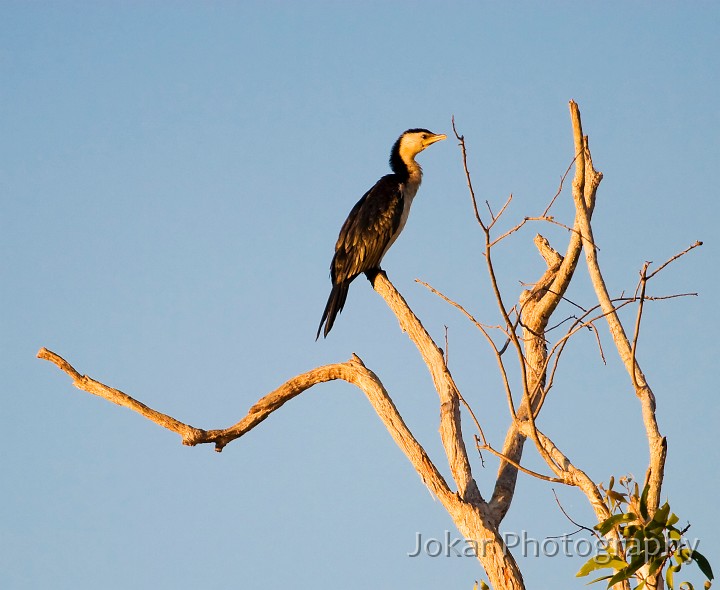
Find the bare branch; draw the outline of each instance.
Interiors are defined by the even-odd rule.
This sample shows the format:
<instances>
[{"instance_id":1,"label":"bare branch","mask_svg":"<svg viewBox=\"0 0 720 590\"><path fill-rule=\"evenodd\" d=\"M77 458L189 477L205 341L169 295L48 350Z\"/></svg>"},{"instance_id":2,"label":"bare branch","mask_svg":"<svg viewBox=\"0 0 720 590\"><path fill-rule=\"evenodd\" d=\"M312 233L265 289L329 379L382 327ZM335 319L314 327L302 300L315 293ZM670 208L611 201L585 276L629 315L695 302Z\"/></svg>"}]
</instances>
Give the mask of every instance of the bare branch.
<instances>
[{"instance_id":1,"label":"bare branch","mask_svg":"<svg viewBox=\"0 0 720 590\"><path fill-rule=\"evenodd\" d=\"M512 202L513 196L511 193L508 198L497 215L493 215L491 224L487 227L488 231L490 231L503 214L508 206ZM487 207L490 208L489 202Z\"/></svg>"},{"instance_id":2,"label":"bare branch","mask_svg":"<svg viewBox=\"0 0 720 590\"><path fill-rule=\"evenodd\" d=\"M679 258L683 256L692 250L703 245L703 241L696 241L696 242L684 250L677 254L673 256L651 273L647 278L648 280L653 278L657 274L670 264Z\"/></svg>"},{"instance_id":3,"label":"bare branch","mask_svg":"<svg viewBox=\"0 0 720 590\"><path fill-rule=\"evenodd\" d=\"M552 491L555 498L557 504L564 516L573 524L579 528L579 530L584 530L590 532L594 536L600 540L600 535L593 529L587 527L578 523L570 517L560 502L557 494L554 489Z\"/></svg>"},{"instance_id":4,"label":"bare branch","mask_svg":"<svg viewBox=\"0 0 720 590\"><path fill-rule=\"evenodd\" d=\"M667 450L665 438L661 435L655 414L656 403L654 395L634 357L632 348L609 295L598 262L590 220L592 203L574 193L578 227L585 239L583 243L587 266L596 295L606 318L614 342L633 384L636 394L640 400L644 423L648 440L650 460L649 471L651 475L649 481L648 508L652 515L658 508L664 471L665 459ZM584 141L586 154L589 154L586 137Z\"/></svg>"},{"instance_id":5,"label":"bare branch","mask_svg":"<svg viewBox=\"0 0 720 590\"><path fill-rule=\"evenodd\" d=\"M467 156L464 136L459 135L455 125L454 115L452 118L452 128L461 148L463 165L466 179L475 215L476 220L483 230L488 231L480 216L476 199L467 163Z\"/></svg>"},{"instance_id":6,"label":"bare branch","mask_svg":"<svg viewBox=\"0 0 720 590\"><path fill-rule=\"evenodd\" d=\"M642 316L644 305L647 282L647 272L650 262L645 262L640 273L639 296L639 303L631 349L631 362L633 370L631 376L634 388L637 390L639 388L636 371L637 367L636 357L637 345L639 337Z\"/></svg>"},{"instance_id":7,"label":"bare branch","mask_svg":"<svg viewBox=\"0 0 720 590\"><path fill-rule=\"evenodd\" d=\"M402 297L389 280L383 270L368 276L374 288L383 298L399 321L401 329L406 332L417 348L430 372L436 390L440 398L441 406L441 419L440 432L450 468L461 498L468 502L479 504L483 501L476 483L473 477L462 433L459 403L460 399L459 391L445 362L441 351Z\"/></svg>"},{"instance_id":8,"label":"bare branch","mask_svg":"<svg viewBox=\"0 0 720 590\"><path fill-rule=\"evenodd\" d=\"M323 366L294 377L272 392L263 397L252 406L244 418L229 428L218 430L203 430L192 427L164 414L152 409L124 393L78 373L66 360L45 348L41 348L37 357L54 363L72 378L75 387L137 412L159 425L181 435L183 444L190 446L207 443L214 443L217 451L221 451L228 443L244 435L293 398L314 385L332 380L341 379L355 385L363 391L393 438L412 464L429 490L445 503L455 496L422 447L410 432L378 377L364 365L355 354L348 362Z\"/></svg>"},{"instance_id":9,"label":"bare branch","mask_svg":"<svg viewBox=\"0 0 720 590\"><path fill-rule=\"evenodd\" d=\"M573 166L579 154L576 154L563 175L562 175L558 189L556 193L553 197L548 205L540 217L546 217L549 211L558 197L562 193L563 187L565 180Z\"/></svg>"},{"instance_id":10,"label":"bare branch","mask_svg":"<svg viewBox=\"0 0 720 590\"><path fill-rule=\"evenodd\" d=\"M121 391L108 386L76 371L73 366L60 356L44 347L37 352L37 358L52 362L60 369L71 377L74 387L136 412L160 426L180 435L182 439L183 444L191 446L200 442L216 442L209 440L205 441L201 440L207 435L206 431L195 428L147 406Z\"/></svg>"},{"instance_id":11,"label":"bare branch","mask_svg":"<svg viewBox=\"0 0 720 590\"><path fill-rule=\"evenodd\" d=\"M543 433L535 429L539 443L553 459L551 466L555 470L558 477L562 479L564 484L577 486L584 492L595 512L599 522L606 519L611 515L597 486L585 472L575 466L561 450ZM520 422L520 431L530 439L532 426L528 421Z\"/></svg>"},{"instance_id":12,"label":"bare branch","mask_svg":"<svg viewBox=\"0 0 720 590\"><path fill-rule=\"evenodd\" d=\"M665 300L683 297L692 297L690 296L697 297L699 294L696 292L690 292L686 293L682 293L663 296L646 296L645 299L647 301L654 301Z\"/></svg>"},{"instance_id":13,"label":"bare branch","mask_svg":"<svg viewBox=\"0 0 720 590\"><path fill-rule=\"evenodd\" d=\"M525 217L522 221L493 240L490 244L491 247L493 247L500 242L512 234L520 230L527 222L532 219L529 217Z\"/></svg>"},{"instance_id":14,"label":"bare branch","mask_svg":"<svg viewBox=\"0 0 720 590\"><path fill-rule=\"evenodd\" d=\"M607 365L607 362L604 353L598 330L593 323L589 323L589 327L595 336L601 358L604 365Z\"/></svg>"},{"instance_id":15,"label":"bare branch","mask_svg":"<svg viewBox=\"0 0 720 590\"><path fill-rule=\"evenodd\" d=\"M598 522L602 522L612 515L604 501L600 488L595 483L584 471L576 467L562 451L554 444L552 440L541 432L527 420L519 424L521 432L528 438L534 438L537 444L541 445L546 453L552 457L552 462L547 463L562 481L564 484L576 486L583 492L594 511ZM605 535L622 558L624 555L623 546L620 540L617 530L612 529ZM615 587L629 590L629 586L626 582L615 586Z\"/></svg>"},{"instance_id":16,"label":"bare branch","mask_svg":"<svg viewBox=\"0 0 720 590\"><path fill-rule=\"evenodd\" d=\"M449 344L448 331L448 327L446 324L444 327L445 346L444 353L444 362L446 366L449 366Z\"/></svg>"},{"instance_id":17,"label":"bare branch","mask_svg":"<svg viewBox=\"0 0 720 590\"><path fill-rule=\"evenodd\" d=\"M510 412L514 419L516 415L512 394L506 369L502 360L502 351L498 349L488 332L485 326L479 322L460 304L451 299L422 280L416 278L416 282L424 286L433 293L463 313L481 332L489 344L495 355L502 378Z\"/></svg>"},{"instance_id":18,"label":"bare branch","mask_svg":"<svg viewBox=\"0 0 720 590\"><path fill-rule=\"evenodd\" d=\"M430 372L441 402L440 433L452 474L458 486L458 494L444 498L440 498L462 535L467 539L477 543L483 550L476 555L482 563L494 587L510 590L521 590L524 586L521 573L498 531L497 524L482 497L473 478L462 435L459 403L461 396L444 361L442 353L400 294L395 289L382 271L368 277L371 281L375 290L382 296L397 318L401 327L415 344Z\"/></svg>"},{"instance_id":19,"label":"bare branch","mask_svg":"<svg viewBox=\"0 0 720 590\"><path fill-rule=\"evenodd\" d=\"M575 150L574 162L575 166L575 174L572 186L573 199L581 199L585 202L589 218L594 210L596 192L603 175L593 169L589 151L586 147L582 126L579 108L573 100L569 102ZM577 212L567 250L564 256L563 263L558 271L552 284L548 290L548 296L544 298L536 311L541 316L549 316L563 297L576 266L583 246L582 234L579 230Z\"/></svg>"},{"instance_id":20,"label":"bare branch","mask_svg":"<svg viewBox=\"0 0 720 590\"><path fill-rule=\"evenodd\" d=\"M571 233L576 233L577 230L562 223L550 216L543 216L533 217L530 216L523 218L523 221L493 240L490 245L495 247L495 245L520 229L529 221L537 221L546 222L564 229ZM583 237L578 235L579 239Z\"/></svg>"},{"instance_id":21,"label":"bare branch","mask_svg":"<svg viewBox=\"0 0 720 590\"><path fill-rule=\"evenodd\" d=\"M491 218L492 223L491 221L490 227L492 225L496 219L495 215L490 204L488 200L486 198L485 202L486 208L487 208Z\"/></svg>"},{"instance_id":22,"label":"bare branch","mask_svg":"<svg viewBox=\"0 0 720 590\"><path fill-rule=\"evenodd\" d=\"M531 470L524 467L510 458L504 455L495 449L485 441L481 442L476 436L476 447L479 451L486 450L497 457L509 463L519 470L529 475L538 479L554 483L565 483L564 479L547 476Z\"/></svg>"},{"instance_id":23,"label":"bare branch","mask_svg":"<svg viewBox=\"0 0 720 590\"><path fill-rule=\"evenodd\" d=\"M552 468L554 460L549 452L540 444L535 432L534 419L547 391L545 385L547 361L547 350L544 335L549 319L564 295L574 273L584 241L579 224L579 214L577 214L566 252L558 267L550 266L533 290L523 294L523 326L527 333L523 361L527 358L534 381L529 384L524 374L523 382L525 386L522 404L517 413L518 419L512 423L506 435L502 453L518 463L521 457L525 438L518 428L519 421L529 420L531 433L540 453ZM580 114L577 104L571 101L570 110L575 150L575 176L573 182L573 198L582 200L588 213L588 221L594 207L596 191L602 177L594 168L582 129ZM518 472L512 464L501 462L495 487L489 507L500 521L506 514L513 496Z\"/></svg>"}]
</instances>

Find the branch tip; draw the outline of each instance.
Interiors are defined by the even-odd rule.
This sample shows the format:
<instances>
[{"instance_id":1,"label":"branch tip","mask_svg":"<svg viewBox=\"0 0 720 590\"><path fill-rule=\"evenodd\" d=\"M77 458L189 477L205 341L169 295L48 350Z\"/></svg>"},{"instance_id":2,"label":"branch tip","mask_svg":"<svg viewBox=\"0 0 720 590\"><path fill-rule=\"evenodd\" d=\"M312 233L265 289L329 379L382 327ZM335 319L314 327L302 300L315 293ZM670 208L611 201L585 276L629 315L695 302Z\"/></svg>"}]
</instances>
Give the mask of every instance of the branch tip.
<instances>
[{"instance_id":1,"label":"branch tip","mask_svg":"<svg viewBox=\"0 0 720 590\"><path fill-rule=\"evenodd\" d=\"M351 355L351 357L348 362L353 363L359 364L360 366L365 367L365 365L361 358L355 353L353 352Z\"/></svg>"}]
</instances>

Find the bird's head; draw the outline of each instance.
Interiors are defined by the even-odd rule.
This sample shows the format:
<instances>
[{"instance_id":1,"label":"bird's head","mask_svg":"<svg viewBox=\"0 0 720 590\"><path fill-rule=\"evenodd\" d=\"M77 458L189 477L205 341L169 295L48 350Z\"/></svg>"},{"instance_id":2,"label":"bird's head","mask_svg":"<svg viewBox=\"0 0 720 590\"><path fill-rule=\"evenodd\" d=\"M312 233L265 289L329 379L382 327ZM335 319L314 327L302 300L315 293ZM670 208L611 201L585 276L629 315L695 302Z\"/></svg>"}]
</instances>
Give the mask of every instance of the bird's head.
<instances>
[{"instance_id":1,"label":"bird's head","mask_svg":"<svg viewBox=\"0 0 720 590\"><path fill-rule=\"evenodd\" d=\"M406 130L400 137L397 142L398 151L403 159L407 157L413 157L434 143L446 139L446 134L436 134L426 129L420 128Z\"/></svg>"},{"instance_id":2,"label":"bird's head","mask_svg":"<svg viewBox=\"0 0 720 590\"><path fill-rule=\"evenodd\" d=\"M426 129L420 128L406 130L398 139L393 147L391 154L390 163L392 168L395 172L409 165L414 161L414 157L429 146L438 141L446 139L446 135L442 134L435 134Z\"/></svg>"}]
</instances>

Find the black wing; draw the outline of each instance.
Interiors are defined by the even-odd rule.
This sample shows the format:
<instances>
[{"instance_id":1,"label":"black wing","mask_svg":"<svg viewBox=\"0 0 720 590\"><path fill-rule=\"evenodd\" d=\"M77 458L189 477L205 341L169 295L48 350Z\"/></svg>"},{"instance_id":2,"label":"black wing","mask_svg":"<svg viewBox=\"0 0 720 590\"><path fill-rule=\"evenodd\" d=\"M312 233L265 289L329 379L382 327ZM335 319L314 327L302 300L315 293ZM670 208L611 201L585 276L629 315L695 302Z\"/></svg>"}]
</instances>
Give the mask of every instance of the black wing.
<instances>
[{"instance_id":1,"label":"black wing","mask_svg":"<svg viewBox=\"0 0 720 590\"><path fill-rule=\"evenodd\" d=\"M395 175L385 175L354 206L342 227L336 245L336 250L331 266L331 276L333 284L348 282L363 272L378 268L389 243L399 228L404 204L399 182Z\"/></svg>"}]
</instances>

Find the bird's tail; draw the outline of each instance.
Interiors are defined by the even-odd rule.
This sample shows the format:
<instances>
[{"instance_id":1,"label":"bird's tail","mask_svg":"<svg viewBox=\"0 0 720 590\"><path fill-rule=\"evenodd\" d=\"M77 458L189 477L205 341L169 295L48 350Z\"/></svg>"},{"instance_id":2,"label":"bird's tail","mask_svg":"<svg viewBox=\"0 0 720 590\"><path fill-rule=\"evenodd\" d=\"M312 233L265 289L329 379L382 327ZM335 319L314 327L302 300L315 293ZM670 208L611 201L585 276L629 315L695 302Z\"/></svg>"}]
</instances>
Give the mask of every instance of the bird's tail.
<instances>
[{"instance_id":1,"label":"bird's tail","mask_svg":"<svg viewBox=\"0 0 720 590\"><path fill-rule=\"evenodd\" d=\"M334 284L323 313L322 319L317 332L316 341L323 329L323 324L325 324L324 333L323 333L326 338L333 325L336 317L343 308L347 297L350 281L346 281L338 284Z\"/></svg>"}]
</instances>

